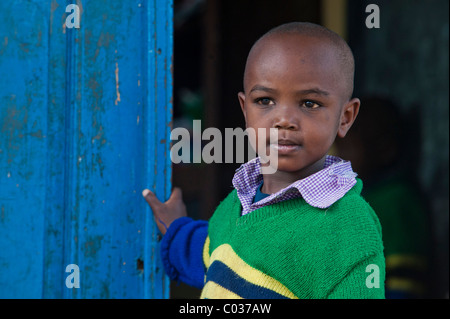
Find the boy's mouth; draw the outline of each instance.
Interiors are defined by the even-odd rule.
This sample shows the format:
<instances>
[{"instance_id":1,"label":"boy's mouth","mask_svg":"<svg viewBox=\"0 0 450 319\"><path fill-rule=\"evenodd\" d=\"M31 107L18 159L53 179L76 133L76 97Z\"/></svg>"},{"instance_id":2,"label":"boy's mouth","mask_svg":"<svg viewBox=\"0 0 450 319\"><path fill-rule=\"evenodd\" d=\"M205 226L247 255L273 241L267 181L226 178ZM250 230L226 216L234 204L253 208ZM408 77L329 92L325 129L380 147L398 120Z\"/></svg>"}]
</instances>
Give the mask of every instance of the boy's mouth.
<instances>
[{"instance_id":1,"label":"boy's mouth","mask_svg":"<svg viewBox=\"0 0 450 319\"><path fill-rule=\"evenodd\" d=\"M271 144L269 146L278 152L278 154L287 154L292 153L298 150L299 150L300 146L299 144L293 141L285 139L281 139L276 142Z\"/></svg>"}]
</instances>

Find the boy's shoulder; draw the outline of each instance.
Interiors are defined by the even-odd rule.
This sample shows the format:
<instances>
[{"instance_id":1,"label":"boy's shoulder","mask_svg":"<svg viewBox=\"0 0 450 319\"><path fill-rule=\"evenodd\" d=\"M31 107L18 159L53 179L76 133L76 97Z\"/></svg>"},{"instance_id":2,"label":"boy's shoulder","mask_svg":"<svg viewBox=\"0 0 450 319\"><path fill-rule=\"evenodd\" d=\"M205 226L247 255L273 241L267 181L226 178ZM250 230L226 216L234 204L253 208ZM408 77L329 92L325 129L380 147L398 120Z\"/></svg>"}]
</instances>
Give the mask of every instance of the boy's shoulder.
<instances>
[{"instance_id":1,"label":"boy's shoulder","mask_svg":"<svg viewBox=\"0 0 450 319\"><path fill-rule=\"evenodd\" d=\"M361 179L357 178L357 182L353 188L349 190L347 194L330 207L335 213L339 215L339 218L343 221L351 220L353 225L358 224L358 222L372 224L378 228L379 226L379 221L377 216L375 212L368 202L363 198L361 194L363 186L363 183ZM381 234L381 228L380 231Z\"/></svg>"},{"instance_id":2,"label":"boy's shoulder","mask_svg":"<svg viewBox=\"0 0 450 319\"><path fill-rule=\"evenodd\" d=\"M372 245L375 250L378 250L382 244L381 226L377 216L372 208L368 203L361 195L363 184L361 180L357 177L357 182L344 196L329 207L324 209L308 206L307 210L299 206L298 210L293 210L284 214L287 219L283 230L297 235L302 241L305 236L309 236L320 237L322 241L332 243L330 242L339 243L339 245L352 247L361 245L365 246ZM301 199L298 199L300 205Z\"/></svg>"},{"instance_id":3,"label":"boy's shoulder","mask_svg":"<svg viewBox=\"0 0 450 319\"><path fill-rule=\"evenodd\" d=\"M337 238L344 242L349 246L372 246L377 250L382 249L382 234L381 225L375 212L367 201L361 195L363 184L361 180L357 179L356 185L342 198L329 208L328 213L332 219L329 224Z\"/></svg>"},{"instance_id":4,"label":"boy's shoulder","mask_svg":"<svg viewBox=\"0 0 450 319\"><path fill-rule=\"evenodd\" d=\"M237 194L237 191L234 187L227 195L223 200L221 200L216 209L216 211L225 208L229 209L237 205L238 206L240 206L240 202L239 198Z\"/></svg>"},{"instance_id":5,"label":"boy's shoulder","mask_svg":"<svg viewBox=\"0 0 450 319\"><path fill-rule=\"evenodd\" d=\"M219 224L223 225L228 221L239 216L241 209L241 205L237 193L236 189L231 190L227 196L220 202L216 208L214 213L210 219L210 223L219 220Z\"/></svg>"}]
</instances>

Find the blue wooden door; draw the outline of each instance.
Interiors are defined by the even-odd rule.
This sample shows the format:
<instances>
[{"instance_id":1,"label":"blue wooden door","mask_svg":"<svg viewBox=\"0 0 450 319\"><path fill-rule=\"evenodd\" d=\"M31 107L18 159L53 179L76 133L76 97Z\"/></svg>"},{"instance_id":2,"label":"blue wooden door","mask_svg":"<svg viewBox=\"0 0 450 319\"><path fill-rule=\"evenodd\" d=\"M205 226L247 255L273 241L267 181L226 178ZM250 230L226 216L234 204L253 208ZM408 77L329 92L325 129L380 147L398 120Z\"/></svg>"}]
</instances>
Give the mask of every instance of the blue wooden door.
<instances>
[{"instance_id":1,"label":"blue wooden door","mask_svg":"<svg viewBox=\"0 0 450 319\"><path fill-rule=\"evenodd\" d=\"M158 234L149 209L140 194L144 188L154 189L161 200L169 197L171 169L169 152L172 93L172 2L165 0L72 0L5 0L0 3L0 298L168 298L169 282L163 271L159 257ZM65 10L69 4L76 4L79 11L79 28L74 27L77 10Z\"/></svg>"}]
</instances>

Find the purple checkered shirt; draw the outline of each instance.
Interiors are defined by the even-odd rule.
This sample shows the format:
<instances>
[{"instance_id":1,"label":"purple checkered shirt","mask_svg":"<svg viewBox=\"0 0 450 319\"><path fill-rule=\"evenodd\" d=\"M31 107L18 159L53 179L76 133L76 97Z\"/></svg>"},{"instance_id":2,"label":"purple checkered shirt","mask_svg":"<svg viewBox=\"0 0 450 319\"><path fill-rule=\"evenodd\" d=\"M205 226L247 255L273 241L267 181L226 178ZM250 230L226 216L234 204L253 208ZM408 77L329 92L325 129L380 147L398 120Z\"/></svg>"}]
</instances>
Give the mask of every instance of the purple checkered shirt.
<instances>
[{"instance_id":1,"label":"purple checkered shirt","mask_svg":"<svg viewBox=\"0 0 450 319\"><path fill-rule=\"evenodd\" d=\"M260 168L260 162L258 157L242 165L236 172L232 181L242 205L242 215L247 214L259 208L282 201L299 197L303 197L306 202L311 206L324 209L330 206L345 195L356 183L356 178L357 174L352 170L351 163L334 156L327 155L323 169L305 178L295 182L283 189L255 203L253 201L257 189L263 179Z\"/></svg>"}]
</instances>

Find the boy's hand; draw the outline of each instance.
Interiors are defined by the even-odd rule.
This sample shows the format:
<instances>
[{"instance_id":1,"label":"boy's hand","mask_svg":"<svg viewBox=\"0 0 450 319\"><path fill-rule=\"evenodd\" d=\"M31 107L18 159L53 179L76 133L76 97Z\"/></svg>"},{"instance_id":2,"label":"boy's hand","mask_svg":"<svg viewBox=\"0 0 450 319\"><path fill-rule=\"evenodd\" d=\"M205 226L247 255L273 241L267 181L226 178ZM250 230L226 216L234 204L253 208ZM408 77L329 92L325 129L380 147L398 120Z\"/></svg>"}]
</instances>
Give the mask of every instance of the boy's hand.
<instances>
[{"instance_id":1,"label":"boy's hand","mask_svg":"<svg viewBox=\"0 0 450 319\"><path fill-rule=\"evenodd\" d=\"M186 208L184 203L182 199L182 194L181 189L176 187L173 191L169 199L164 203L159 200L154 193L147 189L146 189L141 193L151 208L156 222L159 230L164 235L172 222L176 219L187 216Z\"/></svg>"}]
</instances>

